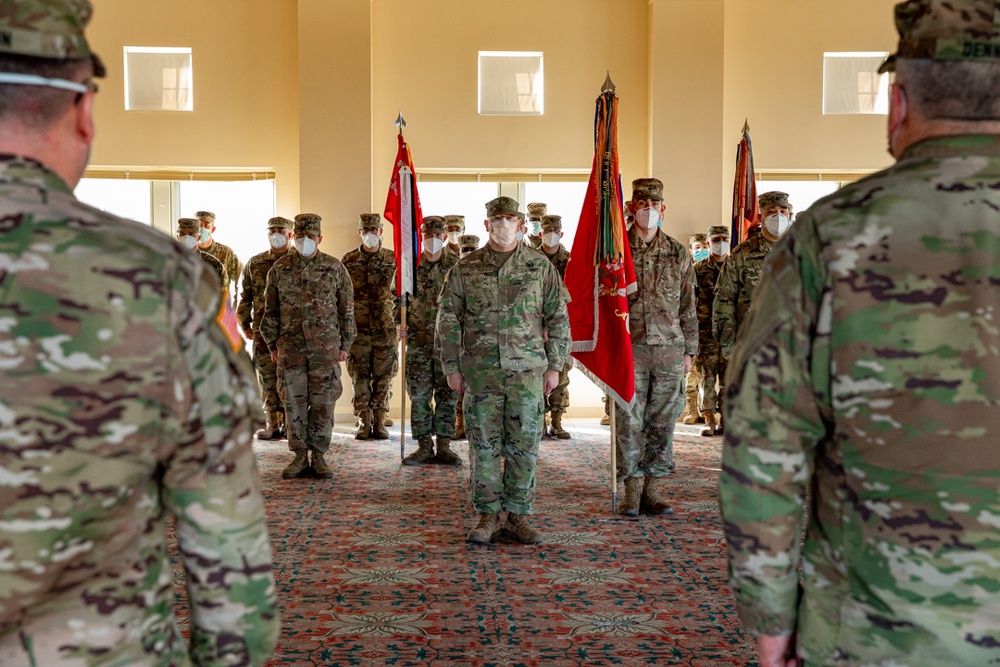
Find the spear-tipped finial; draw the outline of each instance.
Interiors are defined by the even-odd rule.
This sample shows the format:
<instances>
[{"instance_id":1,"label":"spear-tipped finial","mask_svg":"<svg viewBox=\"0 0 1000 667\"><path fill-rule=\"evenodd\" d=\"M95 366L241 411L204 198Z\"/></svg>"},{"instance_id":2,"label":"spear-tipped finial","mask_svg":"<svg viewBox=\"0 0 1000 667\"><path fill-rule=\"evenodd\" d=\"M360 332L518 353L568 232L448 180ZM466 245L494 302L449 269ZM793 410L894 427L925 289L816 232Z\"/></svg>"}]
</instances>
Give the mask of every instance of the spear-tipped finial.
<instances>
[{"instance_id":1,"label":"spear-tipped finial","mask_svg":"<svg viewBox=\"0 0 1000 667\"><path fill-rule=\"evenodd\" d=\"M745 119L745 122L743 128L743 133L745 134L749 132L750 128L749 129L748 119Z\"/></svg>"},{"instance_id":2,"label":"spear-tipped finial","mask_svg":"<svg viewBox=\"0 0 1000 667\"><path fill-rule=\"evenodd\" d=\"M610 78L610 74L608 70L607 74L606 79L602 87L602 93L613 93L616 91L616 87Z\"/></svg>"},{"instance_id":3,"label":"spear-tipped finial","mask_svg":"<svg viewBox=\"0 0 1000 667\"><path fill-rule=\"evenodd\" d=\"M403 128L407 126L407 124L400 111L397 118L394 123L395 127L399 128L399 134L403 134L402 133Z\"/></svg>"}]
</instances>

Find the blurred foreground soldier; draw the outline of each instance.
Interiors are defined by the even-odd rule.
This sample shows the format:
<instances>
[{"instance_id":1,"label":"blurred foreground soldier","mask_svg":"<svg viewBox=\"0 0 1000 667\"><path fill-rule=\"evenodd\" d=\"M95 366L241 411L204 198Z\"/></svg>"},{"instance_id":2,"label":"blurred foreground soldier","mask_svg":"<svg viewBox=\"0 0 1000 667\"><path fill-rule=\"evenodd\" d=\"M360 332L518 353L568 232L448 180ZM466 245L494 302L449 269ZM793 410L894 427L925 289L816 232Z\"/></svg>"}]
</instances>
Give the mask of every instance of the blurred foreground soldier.
<instances>
[{"instance_id":1,"label":"blurred foreground soldier","mask_svg":"<svg viewBox=\"0 0 1000 667\"><path fill-rule=\"evenodd\" d=\"M693 265L687 248L658 228L664 212L663 183L654 177L634 180L632 198L626 205L636 219L628 237L636 270L637 290L629 296L629 320L635 369L635 402L628 413L615 405L618 442L618 478L626 490L618 512L627 516L637 516L640 510L655 516L673 511L661 494L667 477L674 469L673 440L675 424L684 406L683 382L697 348L697 327Z\"/></svg>"},{"instance_id":2,"label":"blurred foreground soldier","mask_svg":"<svg viewBox=\"0 0 1000 667\"><path fill-rule=\"evenodd\" d=\"M274 647L279 627L263 503L251 443L257 408L251 372L234 319L213 275L193 253L146 225L123 220L78 202L71 191L83 174L94 133L94 79L106 71L83 37L92 6L80 0L0 2L0 224L0 579L0 663L5 667L127 665L262 665ZM166 516L172 515L190 606L190 645L180 632L174 613L174 586L166 536Z\"/></svg>"},{"instance_id":3,"label":"blurred foreground soldier","mask_svg":"<svg viewBox=\"0 0 1000 667\"><path fill-rule=\"evenodd\" d=\"M560 279L564 279L566 269L570 256L569 251L560 243L563 236L561 216L553 215L547 215L542 218L541 225L541 243L540 248L559 273ZM569 406L569 395L568 391L569 377L569 371L573 368L571 359L568 355L566 363L560 373L558 384L546 398L546 409L551 412L551 427L548 435L561 439L571 439L570 433L563 428L562 419Z\"/></svg>"},{"instance_id":4,"label":"blurred foreground soldier","mask_svg":"<svg viewBox=\"0 0 1000 667\"><path fill-rule=\"evenodd\" d=\"M475 235L461 235L459 238L459 256L464 257L473 252L479 248L480 238Z\"/></svg>"},{"instance_id":5,"label":"blurred foreground soldier","mask_svg":"<svg viewBox=\"0 0 1000 667\"><path fill-rule=\"evenodd\" d=\"M1000 1L918 0L896 5L899 48L883 68L895 69L888 121L889 148L897 164L822 199L805 213L769 257L751 314L733 356L726 401L727 429L720 486L733 589L745 631L757 636L762 665L806 664L932 667L1000 664L1000 445L1000 334L990 318L1000 307L1000 71ZM803 501L810 500L808 525L800 554Z\"/></svg>"},{"instance_id":6,"label":"blurred foreground soldier","mask_svg":"<svg viewBox=\"0 0 1000 667\"><path fill-rule=\"evenodd\" d=\"M283 479L305 476L310 465L315 476L332 478L332 472L324 458L331 441L334 406L342 391L340 362L347 360L348 351L355 336L353 291L350 277L340 261L318 250L322 238L321 217L315 214L295 215L293 226L295 252L289 252L275 262L268 274L265 290L264 314L259 331L277 365L277 385L285 410L289 449L295 454L293 461L282 472Z\"/></svg>"},{"instance_id":7,"label":"blurred foreground soldier","mask_svg":"<svg viewBox=\"0 0 1000 667\"><path fill-rule=\"evenodd\" d=\"M446 248L448 252L458 255L460 254L460 240L465 231L465 221L464 216L458 215L445 215L446 232L448 239L448 244Z\"/></svg>"},{"instance_id":8,"label":"blurred foreground soldier","mask_svg":"<svg viewBox=\"0 0 1000 667\"><path fill-rule=\"evenodd\" d=\"M201 228L199 221L193 218L180 218L177 222L176 232L177 238L187 249L193 252L197 251L203 263L210 268L219 281L220 292L228 295L228 289L229 281L225 267L216 257L198 248L198 239Z\"/></svg>"},{"instance_id":9,"label":"blurred foreground soldier","mask_svg":"<svg viewBox=\"0 0 1000 667\"><path fill-rule=\"evenodd\" d=\"M443 369L453 390L464 394L471 467L472 501L480 522L467 536L469 542L489 543L500 526L500 512L508 512L507 527L521 543L541 544L543 537L527 520L533 509L536 461L542 432L544 396L554 389L569 352L570 340L563 285L556 270L541 253L523 246L516 239L518 202L508 197L499 197L486 204L489 243L460 261L451 271L443 289L437 327Z\"/></svg>"},{"instance_id":10,"label":"blurred foreground soldier","mask_svg":"<svg viewBox=\"0 0 1000 667\"><path fill-rule=\"evenodd\" d=\"M705 421L699 411L699 391L701 383L701 376L695 363L685 377L685 408L681 418L682 423L690 425ZM697 233L689 236L689 247L694 265L709 256L707 234Z\"/></svg>"},{"instance_id":11,"label":"blurred foreground soldier","mask_svg":"<svg viewBox=\"0 0 1000 667\"><path fill-rule=\"evenodd\" d=\"M418 449L402 460L405 465L415 465L431 461L451 465L461 465L461 458L451 450L450 443L455 436L456 406L459 395L449 387L435 348L435 332L440 294L448 273L458 261L457 255L444 252L447 237L444 218L436 216L424 216L422 227L422 258L416 270L416 293L411 296L407 313L407 337L406 382L411 399L411 435L418 440Z\"/></svg>"},{"instance_id":12,"label":"blurred foreground soldier","mask_svg":"<svg viewBox=\"0 0 1000 667\"><path fill-rule=\"evenodd\" d=\"M716 412L721 412L718 395L724 388L724 378L727 365L712 329L712 311L718 277L729 252L730 230L727 225L709 226L708 235L710 253L708 257L696 263L694 267L697 284L697 307L699 346L698 354L695 360L695 366L701 387L701 416L706 426L701 432L702 437L723 434L723 424L721 417L716 421Z\"/></svg>"},{"instance_id":13,"label":"blurred foreground soldier","mask_svg":"<svg viewBox=\"0 0 1000 667\"><path fill-rule=\"evenodd\" d=\"M715 300L713 304L713 330L721 348L723 356L728 359L737 340L741 326L751 312L753 292L761 277L765 259L779 238L788 229L791 219L791 207L786 193L773 191L761 194L758 198L761 224L749 234L747 240L737 246L722 267L717 285Z\"/></svg>"},{"instance_id":14,"label":"blurred foreground soldier","mask_svg":"<svg viewBox=\"0 0 1000 667\"><path fill-rule=\"evenodd\" d=\"M251 258L244 268L241 285L241 296L237 312L244 335L253 342L253 357L262 401L267 421L265 429L257 432L258 440L274 440L286 437L284 406L277 387L277 369L266 343L260 333L260 325L265 309L265 291L268 272L275 262L287 253L292 246L292 221L282 217L274 217L267 222L268 250Z\"/></svg>"},{"instance_id":15,"label":"blurred foreground soldier","mask_svg":"<svg viewBox=\"0 0 1000 667\"><path fill-rule=\"evenodd\" d=\"M542 222L547 213L547 204L543 203L528 203L527 208L526 232L528 233L527 239L531 247L538 248L542 245Z\"/></svg>"},{"instance_id":16,"label":"blurred foreground soldier","mask_svg":"<svg viewBox=\"0 0 1000 667\"><path fill-rule=\"evenodd\" d=\"M398 301L395 290L396 266L394 252L382 247L383 221L378 213L366 213L359 216L358 231L363 243L360 247L344 255L342 261L351 278L354 288L354 314L358 333L350 349L348 372L353 381L354 393L354 411L360 422L355 438L361 440L390 438L385 423L391 383L398 370L397 328L398 316Z\"/></svg>"},{"instance_id":17,"label":"blurred foreground soldier","mask_svg":"<svg viewBox=\"0 0 1000 667\"><path fill-rule=\"evenodd\" d=\"M200 237L199 248L218 259L225 266L231 285L226 285L227 290L233 295L237 294L237 282L240 277L243 266L235 253L230 247L215 241L213 236L216 228L215 221L216 217L214 213L207 211L199 211L194 215L200 222L202 230Z\"/></svg>"}]
</instances>

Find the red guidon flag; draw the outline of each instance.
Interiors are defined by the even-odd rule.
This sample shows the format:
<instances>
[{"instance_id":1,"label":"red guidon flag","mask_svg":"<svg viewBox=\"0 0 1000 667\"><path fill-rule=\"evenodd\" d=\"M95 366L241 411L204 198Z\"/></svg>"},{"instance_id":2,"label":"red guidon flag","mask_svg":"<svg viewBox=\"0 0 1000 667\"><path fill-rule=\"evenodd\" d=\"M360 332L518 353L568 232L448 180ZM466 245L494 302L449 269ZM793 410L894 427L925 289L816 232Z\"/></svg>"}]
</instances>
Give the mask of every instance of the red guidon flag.
<instances>
[{"instance_id":1,"label":"red guidon flag","mask_svg":"<svg viewBox=\"0 0 1000 667\"><path fill-rule=\"evenodd\" d=\"M742 138L737 150L736 166L734 184L731 235L733 247L745 239L749 228L756 222L759 210L756 190L754 164L748 123L745 122Z\"/></svg>"},{"instance_id":2,"label":"red guidon flag","mask_svg":"<svg viewBox=\"0 0 1000 667\"><path fill-rule=\"evenodd\" d=\"M384 219L392 225L397 273L397 294L400 296L415 293L415 269L418 263L421 250L420 227L422 223L422 213L416 183L416 177L409 149L400 130L398 137L398 148L383 214Z\"/></svg>"},{"instance_id":3,"label":"red guidon flag","mask_svg":"<svg viewBox=\"0 0 1000 667\"><path fill-rule=\"evenodd\" d=\"M597 99L595 123L595 155L584 204L565 275L565 282L571 298L568 308L572 339L572 354L581 370L610 395L624 409L628 410L634 400L635 384L627 295L636 290L636 277L624 222L617 147L617 120L618 100L613 91L606 91Z\"/></svg>"}]
</instances>

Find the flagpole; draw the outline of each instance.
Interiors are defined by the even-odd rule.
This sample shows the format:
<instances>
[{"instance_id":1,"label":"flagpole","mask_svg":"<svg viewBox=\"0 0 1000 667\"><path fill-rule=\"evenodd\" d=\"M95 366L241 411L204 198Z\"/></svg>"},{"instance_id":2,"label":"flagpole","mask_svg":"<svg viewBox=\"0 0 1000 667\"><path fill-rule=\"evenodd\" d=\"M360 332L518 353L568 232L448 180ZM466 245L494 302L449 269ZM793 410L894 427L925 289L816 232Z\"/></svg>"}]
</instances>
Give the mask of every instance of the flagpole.
<instances>
[{"instance_id":1,"label":"flagpole","mask_svg":"<svg viewBox=\"0 0 1000 667\"><path fill-rule=\"evenodd\" d=\"M402 338L401 347L402 382L401 401L401 416L400 453L401 461L405 458L406 424L407 413L406 411L407 389L406 357L407 355L408 335ZM400 325L401 329L406 329L407 323L407 316L408 294L404 292L401 298L400 309Z\"/></svg>"},{"instance_id":2,"label":"flagpole","mask_svg":"<svg viewBox=\"0 0 1000 667\"><path fill-rule=\"evenodd\" d=\"M606 394L607 400L609 404L610 428L611 466L610 464L611 478L612 500L612 513L617 516L617 443L616 414L617 406L609 394Z\"/></svg>"}]
</instances>

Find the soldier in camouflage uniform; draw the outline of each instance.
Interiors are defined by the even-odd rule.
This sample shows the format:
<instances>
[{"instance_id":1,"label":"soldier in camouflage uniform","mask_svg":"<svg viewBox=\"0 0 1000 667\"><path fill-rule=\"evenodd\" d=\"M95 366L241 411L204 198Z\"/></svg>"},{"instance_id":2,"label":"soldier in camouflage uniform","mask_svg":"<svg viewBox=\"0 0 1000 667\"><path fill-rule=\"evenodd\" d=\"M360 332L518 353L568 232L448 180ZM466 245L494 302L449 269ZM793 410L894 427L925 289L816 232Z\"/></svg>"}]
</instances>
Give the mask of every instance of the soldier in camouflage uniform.
<instances>
[{"instance_id":1,"label":"soldier in camouflage uniform","mask_svg":"<svg viewBox=\"0 0 1000 667\"><path fill-rule=\"evenodd\" d=\"M543 219L547 214L547 204L543 203L529 203L527 206L527 217L526 224L527 242L531 247L540 248L542 244L542 223Z\"/></svg>"},{"instance_id":2,"label":"soldier in camouflage uniform","mask_svg":"<svg viewBox=\"0 0 1000 667\"><path fill-rule=\"evenodd\" d=\"M177 222L176 232L177 238L187 249L198 252L200 258L212 271L218 278L221 292L228 295L229 280L225 267L216 257L198 248L198 239L201 229L200 222L193 218L180 218Z\"/></svg>"},{"instance_id":3,"label":"soldier in camouflage uniform","mask_svg":"<svg viewBox=\"0 0 1000 667\"><path fill-rule=\"evenodd\" d=\"M212 235L216 229L215 222L216 217L214 213L207 211L199 211L194 215L200 222L203 231L200 238L199 248L218 259L225 266L227 275L232 284L226 286L228 291L233 295L237 295L237 282L240 277L243 266L235 253L230 247L215 241Z\"/></svg>"},{"instance_id":4,"label":"soldier in camouflage uniform","mask_svg":"<svg viewBox=\"0 0 1000 667\"><path fill-rule=\"evenodd\" d=\"M697 364L693 364L691 370L685 375L685 408L681 418L682 423L689 425L700 423L704 421L699 409L699 391L702 381L702 377L698 370ZM697 233L689 236L689 247L694 265L708 257L708 239L705 233Z\"/></svg>"},{"instance_id":5,"label":"soldier in camouflage uniform","mask_svg":"<svg viewBox=\"0 0 1000 667\"><path fill-rule=\"evenodd\" d=\"M540 249L548 258L559 273L560 279L564 279L567 265L570 258L570 252L560 243L563 236L561 216L553 215L545 215L541 222ZM569 372L572 368L571 357L567 357L566 364L560 373L558 385L547 397L546 408L551 414L551 427L548 435L561 439L571 439L570 433L563 428L562 419L569 405L569 395L568 391L569 377Z\"/></svg>"},{"instance_id":6,"label":"soldier in camouflage uniform","mask_svg":"<svg viewBox=\"0 0 1000 667\"><path fill-rule=\"evenodd\" d=\"M258 440L273 440L288 437L285 429L284 408L277 386L277 368L259 331L265 308L265 291L268 272L275 262L286 254L292 246L292 221L282 217L274 217L267 222L267 232L270 249L251 258L244 268L241 284L241 296L237 310L241 327L246 337L253 342L253 356L260 392L267 421L265 429L257 432Z\"/></svg>"},{"instance_id":7,"label":"soldier in camouflage uniform","mask_svg":"<svg viewBox=\"0 0 1000 667\"><path fill-rule=\"evenodd\" d=\"M721 225L708 227L709 256L695 264L699 349L694 365L701 385L701 415L706 427L700 431L702 436L720 435L723 431L722 420L716 421L716 412L721 410L718 397L724 386L725 373L727 365L712 329L712 311L718 277L729 252L730 230L728 226Z\"/></svg>"},{"instance_id":8,"label":"soldier in camouflage uniform","mask_svg":"<svg viewBox=\"0 0 1000 667\"><path fill-rule=\"evenodd\" d=\"M791 219L792 209L786 193L774 191L761 194L758 198L761 224L756 228L758 233L750 233L746 241L736 246L723 265L717 285L713 309L713 331L721 347L723 356L728 359L737 340L741 326L751 312L753 292L760 279L765 259L778 239L788 227Z\"/></svg>"},{"instance_id":9,"label":"soldier in camouflage uniform","mask_svg":"<svg viewBox=\"0 0 1000 667\"><path fill-rule=\"evenodd\" d=\"M279 394L284 405L289 448L295 455L293 461L282 472L283 478L295 478L307 475L311 463L312 472L320 477L331 478L333 473L324 459L330 445L335 404L342 392L340 362L345 361L356 334L352 283L346 269L337 259L318 250L322 238L321 217L312 213L295 215L293 227L296 251L287 253L275 262L268 274L265 290L264 315L258 330L277 365L277 379Z\"/></svg>"},{"instance_id":10,"label":"soldier in camouflage uniform","mask_svg":"<svg viewBox=\"0 0 1000 667\"><path fill-rule=\"evenodd\" d=\"M470 254L479 248L480 238L475 235L461 235L459 238L459 257L463 259L466 255Z\"/></svg>"},{"instance_id":11,"label":"soldier in camouflage uniform","mask_svg":"<svg viewBox=\"0 0 1000 667\"><path fill-rule=\"evenodd\" d=\"M932 667L1000 664L1000 446L1000 337L993 314L1000 311L1000 65L1000 0L910 0L895 7L900 47L882 69L896 68L888 119L889 146L897 164L822 199L802 215L769 256L751 314L733 356L726 399L727 427L720 486L733 590L745 631L757 637L761 664L850 665ZM803 499L810 501L804 542L802 536Z\"/></svg>"},{"instance_id":12,"label":"soldier in camouflage uniform","mask_svg":"<svg viewBox=\"0 0 1000 667\"><path fill-rule=\"evenodd\" d=\"M249 361L215 277L193 253L146 225L124 220L78 202L72 191L82 176L93 136L94 78L106 72L83 35L92 5L80 0L17 0L0 14L0 107L0 403L0 662L4 667L128 665L262 665L275 647L279 626L266 523L250 430L258 412ZM166 538L168 516L172 516L190 604L189 640L181 634L174 613L173 571Z\"/></svg>"},{"instance_id":13,"label":"soldier in camouflage uniform","mask_svg":"<svg viewBox=\"0 0 1000 667\"><path fill-rule=\"evenodd\" d=\"M637 277L637 290L629 295L629 321L635 369L635 401L630 412L615 406L618 443L618 478L626 490L618 513L636 517L640 510L656 515L672 512L661 493L668 474L674 469L673 444L674 426L684 406L683 382L698 346L694 272L690 253L686 247L661 231L658 226L665 208L662 197L663 184L655 177L634 180L632 197L627 206L636 219L628 235Z\"/></svg>"},{"instance_id":14,"label":"soldier in camouflage uniform","mask_svg":"<svg viewBox=\"0 0 1000 667\"><path fill-rule=\"evenodd\" d=\"M458 215L448 215L444 217L448 239L447 252L460 256L460 239L465 231L465 221L464 216Z\"/></svg>"},{"instance_id":15,"label":"soldier in camouflage uniform","mask_svg":"<svg viewBox=\"0 0 1000 667\"><path fill-rule=\"evenodd\" d=\"M360 423L355 437L360 440L390 438L386 426L386 416L392 380L398 371L397 331L398 313L398 299L396 295L396 266L394 252L382 247L383 221L378 213L367 213L359 215L358 232L362 239L361 247L345 254L341 260L351 277L354 287L357 337L351 347L348 362L348 371L354 385L354 412Z\"/></svg>"},{"instance_id":16,"label":"soldier in camouflage uniform","mask_svg":"<svg viewBox=\"0 0 1000 667\"><path fill-rule=\"evenodd\" d=\"M449 387L435 348L435 330L440 294L448 273L459 261L457 254L444 252L447 236L444 218L437 216L424 216L421 231L423 240L421 261L416 269L416 292L408 300L406 337L407 341L406 372L406 386L411 398L412 436L418 440L418 449L402 460L405 465L415 465L431 461L452 465L461 465L461 458L451 450L450 443L455 436L455 408L460 396Z\"/></svg>"},{"instance_id":17,"label":"soldier in camouflage uniform","mask_svg":"<svg viewBox=\"0 0 1000 667\"><path fill-rule=\"evenodd\" d=\"M554 389L569 353L569 331L564 288L556 270L542 254L516 241L518 202L508 197L499 197L486 204L489 244L460 260L449 275L442 293L437 329L443 369L453 390L464 394L470 455L473 505L480 522L467 536L469 542L489 543L500 526L500 512L507 511L507 528L523 543L542 543L543 537L527 520L533 509L536 458L542 432L544 395Z\"/></svg>"}]
</instances>

